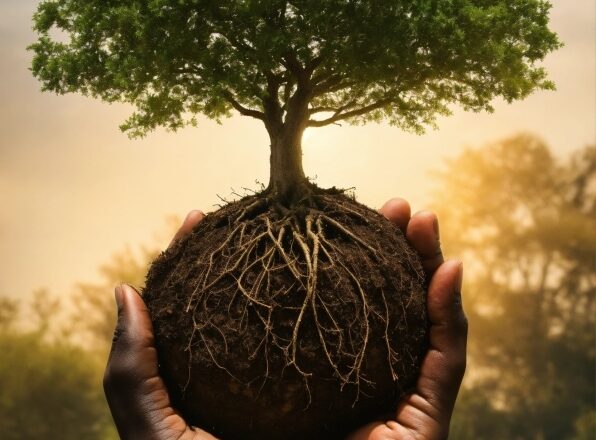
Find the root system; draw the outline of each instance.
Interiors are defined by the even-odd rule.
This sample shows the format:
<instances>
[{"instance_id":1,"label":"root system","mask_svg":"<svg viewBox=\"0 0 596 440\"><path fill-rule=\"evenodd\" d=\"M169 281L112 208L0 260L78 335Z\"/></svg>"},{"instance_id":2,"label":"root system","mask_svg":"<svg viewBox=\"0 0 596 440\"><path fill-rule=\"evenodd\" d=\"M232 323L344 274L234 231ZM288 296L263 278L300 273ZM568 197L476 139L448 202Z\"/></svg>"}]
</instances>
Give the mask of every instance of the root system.
<instances>
[{"instance_id":1,"label":"root system","mask_svg":"<svg viewBox=\"0 0 596 440\"><path fill-rule=\"evenodd\" d=\"M188 421L227 439L240 438L339 438L351 429L395 408L398 399L413 385L426 347L427 325L423 273L417 256L408 245L400 231L377 213L337 191L317 190L288 210L263 194L243 198L207 216L191 234L159 257L150 270L144 295L152 315L162 372L176 404Z\"/></svg>"}]
</instances>

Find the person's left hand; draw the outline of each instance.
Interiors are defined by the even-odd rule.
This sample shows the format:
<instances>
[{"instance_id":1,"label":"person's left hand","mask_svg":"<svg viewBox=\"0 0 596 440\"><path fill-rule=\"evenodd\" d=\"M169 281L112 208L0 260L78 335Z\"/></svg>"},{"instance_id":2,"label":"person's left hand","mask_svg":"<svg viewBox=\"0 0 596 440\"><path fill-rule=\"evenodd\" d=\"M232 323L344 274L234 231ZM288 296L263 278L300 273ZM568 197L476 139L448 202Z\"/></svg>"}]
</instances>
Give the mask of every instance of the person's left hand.
<instances>
[{"instance_id":1,"label":"person's left hand","mask_svg":"<svg viewBox=\"0 0 596 440\"><path fill-rule=\"evenodd\" d=\"M422 363L419 376L414 390L402 399L396 412L385 419L373 422L353 433L348 440L442 440L448 438L451 419L454 407L466 366L467 322L462 305L461 291L463 278L463 264L456 260L444 261L439 238L438 220L435 214L427 211L420 212L410 217L410 205L404 199L392 199L381 208L380 212L401 228L409 243L418 253L428 281L427 304L429 323L429 349Z\"/></svg>"}]
</instances>

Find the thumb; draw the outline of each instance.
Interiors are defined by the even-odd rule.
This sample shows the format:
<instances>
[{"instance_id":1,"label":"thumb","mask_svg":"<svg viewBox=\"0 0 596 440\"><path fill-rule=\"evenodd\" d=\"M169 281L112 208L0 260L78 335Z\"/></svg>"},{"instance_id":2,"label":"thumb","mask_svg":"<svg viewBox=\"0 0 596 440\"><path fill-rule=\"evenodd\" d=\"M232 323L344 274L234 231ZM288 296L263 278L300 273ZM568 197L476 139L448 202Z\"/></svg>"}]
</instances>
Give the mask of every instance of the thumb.
<instances>
[{"instance_id":1,"label":"thumb","mask_svg":"<svg viewBox=\"0 0 596 440\"><path fill-rule=\"evenodd\" d=\"M118 318L108 362L108 371L119 377L121 372L128 381L145 380L158 375L157 357L154 345L153 329L148 310L138 292L129 285L123 284L115 288L115 297L118 310Z\"/></svg>"},{"instance_id":2,"label":"thumb","mask_svg":"<svg viewBox=\"0 0 596 440\"><path fill-rule=\"evenodd\" d=\"M462 307L461 294L463 271L462 263L458 261L448 261L440 266L431 279L428 291L428 312L430 323L430 348L423 362L415 394L408 399L410 404L416 401L419 395L428 405L429 412L433 413L433 419L444 422L448 425L466 367L466 349L468 324ZM398 414L398 420L402 414Z\"/></svg>"},{"instance_id":3,"label":"thumb","mask_svg":"<svg viewBox=\"0 0 596 440\"><path fill-rule=\"evenodd\" d=\"M128 439L154 438L153 434L168 416L173 415L168 394L164 384L158 374L158 364L151 322L147 308L138 293L131 286L121 285L116 288L115 296L118 307L118 319L111 351L104 375L103 385L107 400L115 423L121 438Z\"/></svg>"},{"instance_id":4,"label":"thumb","mask_svg":"<svg viewBox=\"0 0 596 440\"><path fill-rule=\"evenodd\" d=\"M431 280L428 291L428 311L430 323L430 345L429 358L424 362L422 370L422 377L427 378L438 387L443 395L447 389L454 388L456 395L465 371L468 324L463 310L462 301L463 264L459 261L448 261L439 268Z\"/></svg>"}]
</instances>

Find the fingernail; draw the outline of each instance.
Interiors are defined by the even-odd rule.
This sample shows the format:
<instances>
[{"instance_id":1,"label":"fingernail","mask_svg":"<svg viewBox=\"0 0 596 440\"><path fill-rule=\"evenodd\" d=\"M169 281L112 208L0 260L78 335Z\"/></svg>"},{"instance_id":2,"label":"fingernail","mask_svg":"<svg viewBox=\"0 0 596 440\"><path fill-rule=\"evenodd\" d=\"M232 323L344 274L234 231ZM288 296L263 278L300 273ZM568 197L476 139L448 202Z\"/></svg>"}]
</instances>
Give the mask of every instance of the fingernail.
<instances>
[{"instance_id":1,"label":"fingernail","mask_svg":"<svg viewBox=\"0 0 596 440\"><path fill-rule=\"evenodd\" d=\"M121 310L123 305L123 288L121 283L120 285L116 286L115 291L115 299L118 310Z\"/></svg>"},{"instance_id":2,"label":"fingernail","mask_svg":"<svg viewBox=\"0 0 596 440\"><path fill-rule=\"evenodd\" d=\"M433 222L433 228L436 235L437 242L440 238L440 236L438 219L435 215L434 217Z\"/></svg>"},{"instance_id":3,"label":"fingernail","mask_svg":"<svg viewBox=\"0 0 596 440\"><path fill-rule=\"evenodd\" d=\"M136 287L129 283L125 283L123 284L127 286L138 294L140 295L140 292Z\"/></svg>"},{"instance_id":4,"label":"fingernail","mask_svg":"<svg viewBox=\"0 0 596 440\"><path fill-rule=\"evenodd\" d=\"M461 260L459 261L458 274L456 280L456 294L457 294L461 295L463 283L463 263Z\"/></svg>"}]
</instances>

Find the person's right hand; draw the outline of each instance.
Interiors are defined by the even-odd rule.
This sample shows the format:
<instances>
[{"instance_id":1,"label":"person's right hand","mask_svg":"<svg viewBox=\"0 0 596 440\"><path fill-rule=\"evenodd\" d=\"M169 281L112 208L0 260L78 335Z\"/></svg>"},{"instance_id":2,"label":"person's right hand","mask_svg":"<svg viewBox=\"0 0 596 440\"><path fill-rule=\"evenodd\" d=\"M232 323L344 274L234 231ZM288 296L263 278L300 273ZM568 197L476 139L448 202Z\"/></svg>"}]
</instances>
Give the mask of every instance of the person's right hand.
<instances>
[{"instance_id":1,"label":"person's right hand","mask_svg":"<svg viewBox=\"0 0 596 440\"><path fill-rule=\"evenodd\" d=\"M157 355L151 321L148 310L139 294L132 287L123 284L117 287L115 294L118 311L118 319L113 342L104 377L104 391L121 440L216 440L213 436L202 430L190 427L172 406L166 386L159 375ZM173 241L181 238L190 232L194 226L204 218L204 213L192 210L176 234Z\"/></svg>"}]
</instances>

